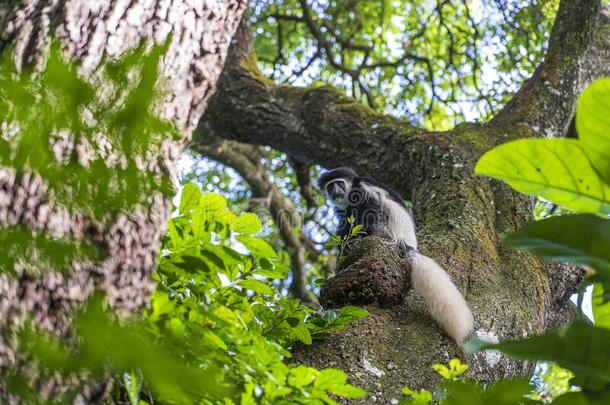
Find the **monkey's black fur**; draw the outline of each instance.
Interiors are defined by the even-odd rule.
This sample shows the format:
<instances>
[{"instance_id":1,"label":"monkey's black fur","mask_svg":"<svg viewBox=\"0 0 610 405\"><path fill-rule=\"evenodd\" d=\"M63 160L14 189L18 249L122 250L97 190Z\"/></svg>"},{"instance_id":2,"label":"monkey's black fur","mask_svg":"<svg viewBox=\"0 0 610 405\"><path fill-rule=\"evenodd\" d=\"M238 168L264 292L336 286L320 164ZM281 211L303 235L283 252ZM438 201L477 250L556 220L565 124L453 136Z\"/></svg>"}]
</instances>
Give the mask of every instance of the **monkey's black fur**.
<instances>
[{"instance_id":1,"label":"monkey's black fur","mask_svg":"<svg viewBox=\"0 0 610 405\"><path fill-rule=\"evenodd\" d=\"M342 238L349 234L351 226L347 220L349 217L353 216L355 220L355 224L359 224L363 226L362 230L367 234L378 234L387 223L386 213L377 198L372 198L363 190L363 183L374 186L386 191L391 199L399 204L411 216L410 211L404 205L404 200L400 194L386 185L377 181L370 177L360 177L355 170L349 167L340 167L326 172L321 175L318 181L318 187L323 191L329 182L338 179L343 179L351 181L351 188L348 197L347 197L349 204L345 209L335 207L335 213L337 216L339 223L336 234Z\"/></svg>"},{"instance_id":2,"label":"monkey's black fur","mask_svg":"<svg viewBox=\"0 0 610 405\"><path fill-rule=\"evenodd\" d=\"M351 168L342 167L330 171L322 175L318 183L336 208L336 214L340 221L337 234L342 237L348 234L352 225L362 225L366 234L379 236L393 243L397 244L410 264L412 285L426 303L431 314L457 343L461 345L474 329L474 318L467 303L447 272L432 259L417 251L417 241L414 222L410 212L404 205L402 197L392 189L368 177L361 177ZM347 221L352 215L355 220L353 224Z\"/></svg>"}]
</instances>

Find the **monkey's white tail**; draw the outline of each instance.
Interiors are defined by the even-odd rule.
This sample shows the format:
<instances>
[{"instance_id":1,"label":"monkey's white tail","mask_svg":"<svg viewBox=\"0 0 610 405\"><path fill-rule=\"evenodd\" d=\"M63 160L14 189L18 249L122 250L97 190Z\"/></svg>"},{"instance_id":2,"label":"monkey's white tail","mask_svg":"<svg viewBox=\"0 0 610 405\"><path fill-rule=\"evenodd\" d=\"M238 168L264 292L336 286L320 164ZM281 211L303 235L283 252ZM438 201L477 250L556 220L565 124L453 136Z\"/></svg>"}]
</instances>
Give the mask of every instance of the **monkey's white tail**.
<instances>
[{"instance_id":1,"label":"monkey's white tail","mask_svg":"<svg viewBox=\"0 0 610 405\"><path fill-rule=\"evenodd\" d=\"M462 344L465 339L472 333L474 326L474 318L464 298L452 281L450 277L434 260L416 252L410 259L412 267L412 281L414 289L422 296L432 316L458 344Z\"/></svg>"}]
</instances>

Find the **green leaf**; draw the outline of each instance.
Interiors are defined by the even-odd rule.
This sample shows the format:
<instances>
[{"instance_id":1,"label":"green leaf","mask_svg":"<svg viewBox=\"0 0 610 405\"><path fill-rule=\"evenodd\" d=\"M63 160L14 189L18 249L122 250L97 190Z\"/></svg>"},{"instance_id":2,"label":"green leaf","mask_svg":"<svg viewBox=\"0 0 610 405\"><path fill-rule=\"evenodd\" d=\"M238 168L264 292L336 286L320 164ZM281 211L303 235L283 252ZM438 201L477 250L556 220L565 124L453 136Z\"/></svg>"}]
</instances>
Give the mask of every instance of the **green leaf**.
<instances>
[{"instance_id":1,"label":"green leaf","mask_svg":"<svg viewBox=\"0 0 610 405\"><path fill-rule=\"evenodd\" d=\"M168 222L168 231L173 248L176 249L180 247L182 243L182 238L180 237L176 227L173 220L170 219Z\"/></svg>"},{"instance_id":2,"label":"green leaf","mask_svg":"<svg viewBox=\"0 0 610 405\"><path fill-rule=\"evenodd\" d=\"M343 370L339 369L332 368L328 368L320 371L318 375L315 380L314 387L322 389L327 389L333 386L346 384L347 378L347 374Z\"/></svg>"},{"instance_id":3,"label":"green leaf","mask_svg":"<svg viewBox=\"0 0 610 405\"><path fill-rule=\"evenodd\" d=\"M345 384L338 386L333 386L327 390L332 394L346 398L359 398L364 397L367 393L366 391L360 388L354 386L350 384Z\"/></svg>"},{"instance_id":4,"label":"green leaf","mask_svg":"<svg viewBox=\"0 0 610 405\"><path fill-rule=\"evenodd\" d=\"M563 206L572 211L584 213L610 214L610 186L603 181L592 166L579 141L572 139L522 139L498 146L484 154L477 163L475 170L476 174L486 175L506 182L517 191L534 196L538 196Z\"/></svg>"},{"instance_id":5,"label":"green leaf","mask_svg":"<svg viewBox=\"0 0 610 405\"><path fill-rule=\"evenodd\" d=\"M276 268L272 269L259 269L252 273L256 275L257 275L274 279L281 279L285 278L287 274L285 270L287 270L284 268Z\"/></svg>"},{"instance_id":6,"label":"green leaf","mask_svg":"<svg viewBox=\"0 0 610 405\"><path fill-rule=\"evenodd\" d=\"M590 266L600 273L600 277L610 280L610 220L597 217L592 215L583 214L581 215L567 215L551 217L543 220L528 223L518 230L505 237L504 241L510 245L534 253L547 260L556 260Z\"/></svg>"},{"instance_id":7,"label":"green leaf","mask_svg":"<svg viewBox=\"0 0 610 405\"><path fill-rule=\"evenodd\" d=\"M237 284L242 287L263 295L272 295L274 292L274 290L266 284L258 280L252 279L247 279L245 280L240 280Z\"/></svg>"},{"instance_id":8,"label":"green leaf","mask_svg":"<svg viewBox=\"0 0 610 405\"><path fill-rule=\"evenodd\" d=\"M215 211L224 209L227 205L226 199L222 196L218 194L214 193L207 193L202 196L199 201L199 207L203 208L204 211Z\"/></svg>"},{"instance_id":9,"label":"green leaf","mask_svg":"<svg viewBox=\"0 0 610 405\"><path fill-rule=\"evenodd\" d=\"M309 367L303 365L292 368L288 377L288 384L294 387L300 388L310 384L314 381L318 372L316 369Z\"/></svg>"},{"instance_id":10,"label":"green leaf","mask_svg":"<svg viewBox=\"0 0 610 405\"><path fill-rule=\"evenodd\" d=\"M260 218L256 215L252 213L245 213L238 217L237 221L233 229L237 232L244 234L250 235L255 234L261 231L262 225Z\"/></svg>"},{"instance_id":11,"label":"green leaf","mask_svg":"<svg viewBox=\"0 0 610 405\"><path fill-rule=\"evenodd\" d=\"M353 306L346 306L340 309L340 317L342 318L349 319L348 323L349 322L366 317L369 313L365 309Z\"/></svg>"},{"instance_id":12,"label":"green leaf","mask_svg":"<svg viewBox=\"0 0 610 405\"><path fill-rule=\"evenodd\" d=\"M158 290L156 290L151 297L152 311L150 318L153 322L159 319L160 316L162 315L171 313L174 307L174 303L170 300L168 294Z\"/></svg>"},{"instance_id":13,"label":"green leaf","mask_svg":"<svg viewBox=\"0 0 610 405\"><path fill-rule=\"evenodd\" d=\"M605 289L603 284L599 283L595 283L592 294L592 309L594 318L594 322L596 326L608 329L610 329L610 293L605 293Z\"/></svg>"},{"instance_id":14,"label":"green leaf","mask_svg":"<svg viewBox=\"0 0 610 405\"><path fill-rule=\"evenodd\" d=\"M311 345L312 343L312 338L308 329L306 325L304 324L299 324L298 326L294 327L291 331L295 338L296 338L303 343L307 345Z\"/></svg>"},{"instance_id":15,"label":"green leaf","mask_svg":"<svg viewBox=\"0 0 610 405\"><path fill-rule=\"evenodd\" d=\"M343 370L331 368L327 368L319 372L314 383L314 387L328 391L332 394L347 398L359 398L366 395L366 391L347 383L347 375Z\"/></svg>"},{"instance_id":16,"label":"green leaf","mask_svg":"<svg viewBox=\"0 0 610 405\"><path fill-rule=\"evenodd\" d=\"M596 327L582 321L576 321L560 329L539 336L535 336L520 340L510 340L495 344L482 345L482 349L490 349L499 350L506 354L518 359L527 360L550 361L556 362L560 366L573 372L575 376L574 383L584 388L599 390L605 388L610 382L610 330Z\"/></svg>"},{"instance_id":17,"label":"green leaf","mask_svg":"<svg viewBox=\"0 0 610 405\"><path fill-rule=\"evenodd\" d=\"M610 403L610 393L606 392L600 393L593 398L587 397L586 393L578 392L569 392L553 400L552 404L555 405L606 405Z\"/></svg>"},{"instance_id":18,"label":"green leaf","mask_svg":"<svg viewBox=\"0 0 610 405\"><path fill-rule=\"evenodd\" d=\"M245 245L252 255L258 258L276 258L277 256L274 250L269 243L262 239L254 237L244 236L239 236L235 238Z\"/></svg>"},{"instance_id":19,"label":"green leaf","mask_svg":"<svg viewBox=\"0 0 610 405\"><path fill-rule=\"evenodd\" d=\"M212 330L207 329L203 331L202 336L203 338L214 346L221 349L226 351L228 348L224 341L216 334L211 331Z\"/></svg>"},{"instance_id":20,"label":"green leaf","mask_svg":"<svg viewBox=\"0 0 610 405\"><path fill-rule=\"evenodd\" d=\"M440 401L440 405L507 405L524 404L530 402L524 397L531 392L531 387L527 380L519 379L507 379L498 382L487 389L483 389L477 384L471 381L465 382L453 382L445 384L445 389L452 394Z\"/></svg>"},{"instance_id":21,"label":"green leaf","mask_svg":"<svg viewBox=\"0 0 610 405\"><path fill-rule=\"evenodd\" d=\"M191 210L197 207L201 197L201 193L199 189L196 185L192 184L188 184L183 187L181 197L179 208L179 212L182 214L186 214Z\"/></svg>"},{"instance_id":22,"label":"green leaf","mask_svg":"<svg viewBox=\"0 0 610 405\"><path fill-rule=\"evenodd\" d=\"M168 327L171 332L173 336L180 337L184 336L186 332L186 328L184 322L178 318L171 318L168 324Z\"/></svg>"},{"instance_id":23,"label":"green leaf","mask_svg":"<svg viewBox=\"0 0 610 405\"><path fill-rule=\"evenodd\" d=\"M128 373L124 373L123 380L129 400L131 405L138 405L140 402L139 396L140 394L142 381L140 376L139 376L132 370Z\"/></svg>"},{"instance_id":24,"label":"green leaf","mask_svg":"<svg viewBox=\"0 0 610 405\"><path fill-rule=\"evenodd\" d=\"M448 366L441 364L436 364L432 365L433 369L446 380L455 380L459 378L468 370L469 366L461 363L459 359L454 358L450 360Z\"/></svg>"},{"instance_id":25,"label":"green leaf","mask_svg":"<svg viewBox=\"0 0 610 405\"><path fill-rule=\"evenodd\" d=\"M430 391L423 389L418 390L420 391L415 391L407 387L403 387L401 391L403 394L412 397L408 403L412 405L427 405L431 404L433 399L432 395Z\"/></svg>"},{"instance_id":26,"label":"green leaf","mask_svg":"<svg viewBox=\"0 0 610 405\"><path fill-rule=\"evenodd\" d=\"M597 81L590 85L580 96L577 108L576 119L576 125L579 138L585 151L593 165L609 185L610 183L610 78L605 78Z\"/></svg>"},{"instance_id":27,"label":"green leaf","mask_svg":"<svg viewBox=\"0 0 610 405\"><path fill-rule=\"evenodd\" d=\"M232 212L224 209L218 209L213 212L213 218L216 222L231 228L237 223L238 219L236 215ZM209 212L207 209L203 212Z\"/></svg>"}]
</instances>

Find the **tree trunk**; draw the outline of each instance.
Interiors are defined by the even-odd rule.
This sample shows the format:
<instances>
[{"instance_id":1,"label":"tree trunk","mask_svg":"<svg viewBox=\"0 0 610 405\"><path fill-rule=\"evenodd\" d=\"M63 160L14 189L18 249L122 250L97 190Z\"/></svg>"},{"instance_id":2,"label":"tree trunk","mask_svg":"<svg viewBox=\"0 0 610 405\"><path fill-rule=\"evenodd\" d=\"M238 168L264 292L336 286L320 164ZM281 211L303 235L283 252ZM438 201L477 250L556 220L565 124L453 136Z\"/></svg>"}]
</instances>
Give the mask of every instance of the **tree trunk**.
<instances>
[{"instance_id":1,"label":"tree trunk","mask_svg":"<svg viewBox=\"0 0 610 405\"><path fill-rule=\"evenodd\" d=\"M163 118L170 120L180 128L180 139L162 139L149 145L150 156L131 156L118 149L112 152L130 162L142 157L150 174L175 183L175 165L216 86L230 42L247 4L246 0L226 0L195 2L180 0L96 0L21 0L0 3L0 50L14 51L15 66L19 71L27 65L43 67L52 39L58 37L65 55L77 61L83 78L90 78L104 57L117 58L144 43L163 43L172 35L159 70L165 80L167 97L160 107ZM70 211L57 202L45 179L36 173L5 166L0 169L0 226L5 229L22 227L28 232L76 243L87 242L103 250L104 259L94 262L72 262L66 274L52 270L37 275L15 269L2 269L0 281L0 367L14 367L21 361L15 348L14 333L27 317L33 319L36 325L55 334L63 334L69 324L71 312L86 300L97 288L106 291L109 303L121 314L130 314L142 308L154 286L151 275L154 268L155 259L171 208L171 196L155 193L151 195L138 195L136 203L116 215L95 218L86 212ZM97 154L104 145L94 144L87 153L73 143L69 149L75 151L74 162L81 162L84 153ZM14 257L15 261L29 261L35 269L37 252L29 251L27 257Z\"/></svg>"},{"instance_id":2,"label":"tree trunk","mask_svg":"<svg viewBox=\"0 0 610 405\"><path fill-rule=\"evenodd\" d=\"M271 146L301 160L329 167L348 165L396 188L412 203L422 253L435 259L448 271L474 311L476 335L487 340L501 340L538 334L563 324L575 314L569 298L580 280L580 271L569 266L545 263L530 255L506 247L499 237L532 219L533 199L519 195L501 183L473 175L474 164L483 153L500 143L524 136L561 136L571 120L579 92L593 79L608 73L610 41L608 12L596 1L561 1L545 60L506 108L488 124L463 124L448 132L432 133L371 110L329 87L309 89L277 85L258 72L247 29L238 31L216 93L202 121L196 142L206 142L206 134L227 139ZM371 246L366 260L348 256L348 269L356 275L328 281L325 294L346 299L321 300L323 304L335 306L348 302L365 305L371 315L327 340L298 350L294 360L318 367L338 367L348 370L352 383L365 387L371 395L362 402L374 400L387 404L399 398L401 386L435 389L440 379L429 366L465 355L440 329L427 312L422 301L405 283L404 302L379 298L370 290L388 291L387 277L397 278L409 268L385 247ZM497 353L480 353L465 359L470 365L470 376L484 384L506 377L529 375L534 365L513 361ZM361 272L383 272L387 278L368 276L354 282Z\"/></svg>"}]
</instances>

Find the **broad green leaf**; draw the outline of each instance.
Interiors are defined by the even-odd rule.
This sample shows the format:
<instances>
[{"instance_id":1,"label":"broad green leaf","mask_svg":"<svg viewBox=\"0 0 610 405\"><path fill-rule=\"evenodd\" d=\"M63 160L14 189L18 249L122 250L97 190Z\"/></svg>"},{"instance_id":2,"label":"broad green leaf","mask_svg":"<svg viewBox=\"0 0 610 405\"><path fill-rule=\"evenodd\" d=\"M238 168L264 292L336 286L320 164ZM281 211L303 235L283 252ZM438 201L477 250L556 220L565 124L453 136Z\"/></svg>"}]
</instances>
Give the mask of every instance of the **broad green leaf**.
<instances>
[{"instance_id":1,"label":"broad green leaf","mask_svg":"<svg viewBox=\"0 0 610 405\"><path fill-rule=\"evenodd\" d=\"M225 246L221 246L212 244L208 244L205 246L205 250L210 252L223 261L225 266L232 266L240 264L244 261L244 256L229 247Z\"/></svg>"},{"instance_id":2,"label":"broad green leaf","mask_svg":"<svg viewBox=\"0 0 610 405\"><path fill-rule=\"evenodd\" d=\"M340 309L340 317L348 319L349 317L349 322L351 322L358 319L366 317L368 313L365 309L353 306L346 306Z\"/></svg>"},{"instance_id":3,"label":"broad green leaf","mask_svg":"<svg viewBox=\"0 0 610 405\"><path fill-rule=\"evenodd\" d=\"M580 96L577 108L576 119L576 124L579 138L585 151L593 165L609 185L610 183L610 78L605 78L597 81L590 85Z\"/></svg>"},{"instance_id":4,"label":"broad green leaf","mask_svg":"<svg viewBox=\"0 0 610 405\"><path fill-rule=\"evenodd\" d=\"M531 392L531 387L528 381L523 379L506 379L499 382L486 389L485 389L473 382L453 382L445 384L446 390L452 394L438 403L441 405L510 405L532 403L524 397Z\"/></svg>"},{"instance_id":5,"label":"broad green leaf","mask_svg":"<svg viewBox=\"0 0 610 405\"><path fill-rule=\"evenodd\" d=\"M558 204L572 211L584 213L610 214L610 186L603 181L592 166L579 141L572 139L522 139L501 145L485 153L479 160L475 168L475 173L492 177L506 182L517 191L534 196L538 196Z\"/></svg>"},{"instance_id":6,"label":"broad green leaf","mask_svg":"<svg viewBox=\"0 0 610 405\"><path fill-rule=\"evenodd\" d=\"M252 279L247 279L245 280L240 280L237 284L242 287L263 295L271 295L275 292L271 287L264 283L258 280Z\"/></svg>"},{"instance_id":7,"label":"broad green leaf","mask_svg":"<svg viewBox=\"0 0 610 405\"><path fill-rule=\"evenodd\" d=\"M195 237L201 240L201 242L205 243L209 242L211 235L206 230L208 223L210 215L200 207L196 207L191 213L190 220L193 231Z\"/></svg>"},{"instance_id":8,"label":"broad green leaf","mask_svg":"<svg viewBox=\"0 0 610 405\"><path fill-rule=\"evenodd\" d=\"M277 256L274 250L269 243L262 239L254 237L244 236L239 236L235 238L245 245L252 255L258 258L276 258Z\"/></svg>"},{"instance_id":9,"label":"broad green leaf","mask_svg":"<svg viewBox=\"0 0 610 405\"><path fill-rule=\"evenodd\" d=\"M517 359L545 361L552 361L573 372L575 376L574 383L584 388L598 390L610 384L610 330L596 327L582 321L575 321L560 329L538 336L534 336L520 340L510 340L495 344L485 344L480 348L498 350Z\"/></svg>"},{"instance_id":10,"label":"broad green leaf","mask_svg":"<svg viewBox=\"0 0 610 405\"><path fill-rule=\"evenodd\" d=\"M593 397L587 397L586 393L578 392L569 392L553 400L552 404L555 405L606 405L610 403L610 393L607 392L599 393Z\"/></svg>"},{"instance_id":11,"label":"broad green leaf","mask_svg":"<svg viewBox=\"0 0 610 405\"><path fill-rule=\"evenodd\" d=\"M339 369L327 368L319 372L314 383L314 387L325 390L333 394L348 398L359 398L366 395L366 391L346 383L347 381L347 375L344 371Z\"/></svg>"},{"instance_id":12,"label":"broad green leaf","mask_svg":"<svg viewBox=\"0 0 610 405\"><path fill-rule=\"evenodd\" d=\"M253 274L257 275L274 279L281 279L285 278L287 274L285 270L285 268L275 268L273 269L259 269L253 272Z\"/></svg>"},{"instance_id":13,"label":"broad green leaf","mask_svg":"<svg viewBox=\"0 0 610 405\"><path fill-rule=\"evenodd\" d=\"M207 328L202 334L202 337L207 341L218 348L222 350L228 350L227 346L223 340L216 334Z\"/></svg>"},{"instance_id":14,"label":"broad green leaf","mask_svg":"<svg viewBox=\"0 0 610 405\"><path fill-rule=\"evenodd\" d=\"M595 283L592 294L592 309L594 318L594 322L596 326L605 328L610 330L610 293L605 293L605 285L601 283Z\"/></svg>"},{"instance_id":15,"label":"broad green leaf","mask_svg":"<svg viewBox=\"0 0 610 405\"><path fill-rule=\"evenodd\" d=\"M413 390L407 387L402 387L401 393L410 397L410 399L406 402L411 405L427 405L431 404L433 399L432 394L429 390L421 389L418 391Z\"/></svg>"},{"instance_id":16,"label":"broad green leaf","mask_svg":"<svg viewBox=\"0 0 610 405\"><path fill-rule=\"evenodd\" d=\"M213 211L213 219L217 222L230 227L230 228L234 227L238 220L237 216L232 212L227 210L221 209ZM210 212L206 210L205 212Z\"/></svg>"},{"instance_id":17,"label":"broad green leaf","mask_svg":"<svg viewBox=\"0 0 610 405\"><path fill-rule=\"evenodd\" d=\"M252 213L245 213L238 217L235 225L233 229L237 232L244 234L251 235L260 232L262 227L262 223L258 216Z\"/></svg>"},{"instance_id":18,"label":"broad green leaf","mask_svg":"<svg viewBox=\"0 0 610 405\"><path fill-rule=\"evenodd\" d=\"M304 324L300 324L293 328L292 329L292 333L298 340L307 345L311 345L312 341L312 338L308 329L306 325Z\"/></svg>"},{"instance_id":19,"label":"broad green leaf","mask_svg":"<svg viewBox=\"0 0 610 405\"><path fill-rule=\"evenodd\" d=\"M168 294L157 290L153 294L151 298L152 306L152 312L149 318L153 321L156 321L162 315L171 313L174 307L174 303L169 298Z\"/></svg>"},{"instance_id":20,"label":"broad green leaf","mask_svg":"<svg viewBox=\"0 0 610 405\"><path fill-rule=\"evenodd\" d=\"M198 204L201 197L201 193L199 189L196 185L192 184L188 184L183 187L181 197L179 208L179 212L182 214L186 214L191 210L197 207Z\"/></svg>"},{"instance_id":21,"label":"broad green leaf","mask_svg":"<svg viewBox=\"0 0 610 405\"><path fill-rule=\"evenodd\" d=\"M225 306L219 306L214 309L213 314L216 317L229 324L237 324L241 322L237 314L233 311Z\"/></svg>"},{"instance_id":22,"label":"broad green leaf","mask_svg":"<svg viewBox=\"0 0 610 405\"><path fill-rule=\"evenodd\" d=\"M359 398L364 397L367 393L366 391L360 388L354 386L350 384L342 384L344 385L334 386L329 388L328 391L332 394L340 396L346 398Z\"/></svg>"},{"instance_id":23,"label":"broad green leaf","mask_svg":"<svg viewBox=\"0 0 610 405\"><path fill-rule=\"evenodd\" d=\"M177 318L173 317L175 318L171 318L168 324L169 329L172 333L172 335L178 337L182 337L184 336L186 332L186 328L184 323L181 319Z\"/></svg>"},{"instance_id":24,"label":"broad green leaf","mask_svg":"<svg viewBox=\"0 0 610 405\"><path fill-rule=\"evenodd\" d=\"M216 269L221 271L226 269L226 265L224 260L225 256L218 256L217 253L211 250L207 249L203 249L200 254L208 261L208 265L211 264L216 267Z\"/></svg>"},{"instance_id":25,"label":"broad green leaf","mask_svg":"<svg viewBox=\"0 0 610 405\"><path fill-rule=\"evenodd\" d=\"M180 237L176 227L173 220L170 219L168 222L168 231L172 245L173 249L177 249L181 246L182 242L182 238Z\"/></svg>"},{"instance_id":26,"label":"broad green leaf","mask_svg":"<svg viewBox=\"0 0 610 405\"><path fill-rule=\"evenodd\" d=\"M508 244L533 253L545 259L563 261L590 266L596 270L601 278L610 279L610 220L586 214L579 215L567 215L551 217L543 220L528 223L518 230L505 237L504 241Z\"/></svg>"},{"instance_id":27,"label":"broad green leaf","mask_svg":"<svg viewBox=\"0 0 610 405\"><path fill-rule=\"evenodd\" d=\"M443 364L435 364L431 367L446 380L454 380L460 377L468 370L469 366L461 363L459 359L454 358L450 360L448 366L446 366Z\"/></svg>"},{"instance_id":28,"label":"broad green leaf","mask_svg":"<svg viewBox=\"0 0 610 405\"><path fill-rule=\"evenodd\" d=\"M312 383L315 379L318 372L316 369L309 367L303 365L292 368L288 377L288 384L294 387L303 387Z\"/></svg>"},{"instance_id":29,"label":"broad green leaf","mask_svg":"<svg viewBox=\"0 0 610 405\"><path fill-rule=\"evenodd\" d=\"M218 194L214 193L206 193L200 198L199 202L199 206L205 211L214 211L221 210L225 208L227 204L226 199L222 196Z\"/></svg>"},{"instance_id":30,"label":"broad green leaf","mask_svg":"<svg viewBox=\"0 0 610 405\"><path fill-rule=\"evenodd\" d=\"M333 386L346 384L347 379L347 375L344 370L332 368L328 368L320 371L314 383L314 387L322 389L327 389Z\"/></svg>"}]
</instances>

